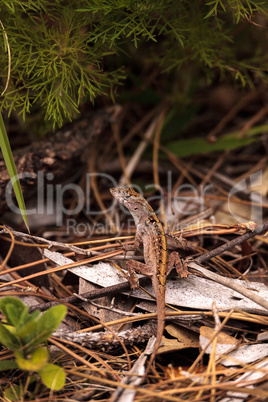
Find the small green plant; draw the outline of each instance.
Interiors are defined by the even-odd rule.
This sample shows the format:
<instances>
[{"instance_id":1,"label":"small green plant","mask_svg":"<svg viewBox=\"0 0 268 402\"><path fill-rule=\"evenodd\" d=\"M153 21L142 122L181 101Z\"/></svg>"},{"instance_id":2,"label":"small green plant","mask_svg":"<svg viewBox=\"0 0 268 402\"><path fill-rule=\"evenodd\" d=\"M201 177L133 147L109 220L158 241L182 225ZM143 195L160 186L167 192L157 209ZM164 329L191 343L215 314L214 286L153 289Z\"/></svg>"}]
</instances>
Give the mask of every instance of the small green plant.
<instances>
[{"instance_id":1,"label":"small green plant","mask_svg":"<svg viewBox=\"0 0 268 402\"><path fill-rule=\"evenodd\" d=\"M66 315L66 307L63 305L52 307L42 314L38 310L30 314L28 309L20 299L12 297L5 297L0 300L0 309L6 317L0 324L0 342L14 353L15 357L15 361L11 360L4 360L0 361L0 371L15 369L19 369L31 375L27 375L27 384L35 380L36 375L32 374L38 373L42 381L47 387L53 390L60 390L65 384L65 373L63 369L56 365L48 363L49 357L48 347L41 346L56 329ZM23 384L18 385L14 385L5 391L5 397L9 400L18 400L19 396L23 395Z\"/></svg>"},{"instance_id":2,"label":"small green plant","mask_svg":"<svg viewBox=\"0 0 268 402\"><path fill-rule=\"evenodd\" d=\"M9 79L9 85L1 100L0 111L16 112L26 119L29 113L33 113L28 131L33 132L33 121L38 121L36 130L40 136L50 122L53 127L60 126L66 121L77 117L82 106L93 101L97 97L108 93L113 100L127 75L131 80L138 70L153 71L160 67L162 71L161 80L154 85L156 93L162 99L165 93L172 99L181 99L178 94L194 90L198 76L203 86L205 78L211 85L216 81L231 77L243 86L255 87L256 83L267 82L268 56L266 38L266 21L268 13L268 2L261 0L180 0L139 0L59 0L55 1L41 0L2 0L0 4L2 27L0 41L0 88L4 88ZM10 47L11 63L9 59L7 43Z\"/></svg>"}]
</instances>

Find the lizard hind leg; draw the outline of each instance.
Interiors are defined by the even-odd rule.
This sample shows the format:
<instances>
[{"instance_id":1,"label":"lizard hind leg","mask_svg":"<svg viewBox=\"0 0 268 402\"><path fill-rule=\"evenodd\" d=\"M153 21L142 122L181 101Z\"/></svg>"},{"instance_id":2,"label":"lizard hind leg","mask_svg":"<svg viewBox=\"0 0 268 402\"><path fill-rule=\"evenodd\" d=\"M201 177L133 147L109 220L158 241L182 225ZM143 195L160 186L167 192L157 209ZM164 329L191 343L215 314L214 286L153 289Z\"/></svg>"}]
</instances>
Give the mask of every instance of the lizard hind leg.
<instances>
[{"instance_id":1,"label":"lizard hind leg","mask_svg":"<svg viewBox=\"0 0 268 402\"><path fill-rule=\"evenodd\" d=\"M169 274L174 266L178 274L181 278L185 278L190 274L187 268L187 264L183 264L180 258L178 253L175 251L171 252L168 257L167 270L167 275Z\"/></svg>"}]
</instances>

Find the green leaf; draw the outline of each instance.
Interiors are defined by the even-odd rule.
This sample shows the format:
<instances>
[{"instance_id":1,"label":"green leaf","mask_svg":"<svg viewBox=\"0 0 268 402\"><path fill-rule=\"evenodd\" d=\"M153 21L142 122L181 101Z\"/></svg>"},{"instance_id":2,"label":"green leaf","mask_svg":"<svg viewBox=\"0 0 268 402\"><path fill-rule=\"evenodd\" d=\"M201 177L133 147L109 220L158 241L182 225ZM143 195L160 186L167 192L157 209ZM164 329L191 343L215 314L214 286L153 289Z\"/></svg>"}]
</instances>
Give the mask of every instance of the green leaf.
<instances>
[{"instance_id":1,"label":"green leaf","mask_svg":"<svg viewBox=\"0 0 268 402\"><path fill-rule=\"evenodd\" d=\"M24 304L19 298L11 297L5 297L0 300L0 307L1 311L5 314L6 318L8 324L15 326L13 327L18 327L20 322L25 319L25 318L28 314L28 309Z\"/></svg>"},{"instance_id":2,"label":"green leaf","mask_svg":"<svg viewBox=\"0 0 268 402\"><path fill-rule=\"evenodd\" d=\"M6 347L9 349L14 350L16 350L20 348L21 346L18 338L9 331L4 325L0 323L0 343L1 343Z\"/></svg>"},{"instance_id":3,"label":"green leaf","mask_svg":"<svg viewBox=\"0 0 268 402\"><path fill-rule=\"evenodd\" d=\"M39 342L42 342L46 340L58 327L61 322L64 318L66 314L67 310L66 306L62 305L60 305L52 307L45 312L43 314L38 321L39 333L44 335L39 339Z\"/></svg>"},{"instance_id":4,"label":"green leaf","mask_svg":"<svg viewBox=\"0 0 268 402\"><path fill-rule=\"evenodd\" d=\"M4 310L6 305L9 303L16 305L16 307L22 311L26 309L28 309L27 308L23 302L18 298L16 297L8 296L0 299L0 309L4 312L2 313L6 314Z\"/></svg>"},{"instance_id":5,"label":"green leaf","mask_svg":"<svg viewBox=\"0 0 268 402\"><path fill-rule=\"evenodd\" d=\"M28 315L24 317L23 323L24 325L29 322L31 321L35 321L40 315L40 313L41 315L40 310L37 310L33 312L34 313L28 314Z\"/></svg>"},{"instance_id":6,"label":"green leaf","mask_svg":"<svg viewBox=\"0 0 268 402\"><path fill-rule=\"evenodd\" d=\"M50 335L55 331L62 320L65 317L67 309L64 305L57 305L59 306L52 307L44 313L40 315L34 320L29 321L22 327L17 332L17 336L22 339L24 343L29 347L32 347L41 343L47 340Z\"/></svg>"},{"instance_id":7,"label":"green leaf","mask_svg":"<svg viewBox=\"0 0 268 402\"><path fill-rule=\"evenodd\" d=\"M18 177L16 168L13 157L8 138L1 112L0 112L0 145L7 169L9 173L16 198L18 203L19 208L21 212L23 219L29 233L29 229L24 200L20 184Z\"/></svg>"},{"instance_id":8,"label":"green leaf","mask_svg":"<svg viewBox=\"0 0 268 402\"><path fill-rule=\"evenodd\" d=\"M57 391L64 387L65 383L65 374L64 370L56 365L52 364L47 364L38 372L41 378L43 383L49 388L53 390Z\"/></svg>"},{"instance_id":9,"label":"green leaf","mask_svg":"<svg viewBox=\"0 0 268 402\"><path fill-rule=\"evenodd\" d=\"M32 319L26 322L26 324L21 327L21 328L17 330L16 334L21 340L23 344L23 345L27 345L27 349L29 353L30 349L30 345L32 347L40 343L39 338L40 340L40 332L38 322L38 316L36 319Z\"/></svg>"},{"instance_id":10,"label":"green leaf","mask_svg":"<svg viewBox=\"0 0 268 402\"><path fill-rule=\"evenodd\" d=\"M22 386L17 385L13 385L5 391L4 396L5 399L4 400L8 402L9 401L21 401L23 397L23 391Z\"/></svg>"},{"instance_id":11,"label":"green leaf","mask_svg":"<svg viewBox=\"0 0 268 402\"><path fill-rule=\"evenodd\" d=\"M18 367L18 366L16 362L11 360L4 360L0 361L0 372L3 371L15 369L19 368Z\"/></svg>"},{"instance_id":12,"label":"green leaf","mask_svg":"<svg viewBox=\"0 0 268 402\"><path fill-rule=\"evenodd\" d=\"M24 310L20 312L16 307L17 306L11 303L8 303L6 306L6 313L7 321L16 328L18 328L21 320L23 320L25 312L25 310ZM26 312L27 314L27 311Z\"/></svg>"},{"instance_id":13,"label":"green leaf","mask_svg":"<svg viewBox=\"0 0 268 402\"><path fill-rule=\"evenodd\" d=\"M258 141L258 137L255 138L254 136L268 130L268 125L263 126L255 127L247 132L241 139L239 136L239 132L230 133L222 136L213 143L209 142L206 138L194 138L186 139L170 142L166 147L175 154L180 157L184 157L189 156L196 154L225 150L233 149L247 145L253 142Z\"/></svg>"},{"instance_id":14,"label":"green leaf","mask_svg":"<svg viewBox=\"0 0 268 402\"><path fill-rule=\"evenodd\" d=\"M49 358L49 354L47 348L43 347L40 347L35 350L34 350L29 358L25 358L22 352L20 351L15 352L16 360L18 366L21 370L28 371L38 371L47 363Z\"/></svg>"},{"instance_id":15,"label":"green leaf","mask_svg":"<svg viewBox=\"0 0 268 402\"><path fill-rule=\"evenodd\" d=\"M38 347L32 354L31 360L33 364L38 365L39 365L39 368L35 370L37 371L41 369L48 361L49 357L49 353L47 348L45 347Z\"/></svg>"}]
</instances>

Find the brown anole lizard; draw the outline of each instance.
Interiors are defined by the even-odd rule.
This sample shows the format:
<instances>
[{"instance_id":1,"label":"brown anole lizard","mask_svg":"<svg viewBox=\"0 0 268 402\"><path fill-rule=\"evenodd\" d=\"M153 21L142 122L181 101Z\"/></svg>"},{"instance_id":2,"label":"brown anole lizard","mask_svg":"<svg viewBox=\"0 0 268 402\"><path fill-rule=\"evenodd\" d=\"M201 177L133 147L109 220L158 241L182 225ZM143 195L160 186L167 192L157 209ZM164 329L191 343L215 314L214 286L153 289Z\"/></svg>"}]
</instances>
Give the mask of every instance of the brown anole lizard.
<instances>
[{"instance_id":1,"label":"brown anole lizard","mask_svg":"<svg viewBox=\"0 0 268 402\"><path fill-rule=\"evenodd\" d=\"M157 334L153 352L146 369L145 376L149 371L154 360L158 349L160 345L164 329L165 311L165 299L166 277L172 269L175 266L181 277L186 277L188 273L187 269L183 269L178 253L174 251L168 254L167 249L167 236L160 222L149 203L138 193L131 188L111 188L110 191L113 196L130 211L134 220L136 227L136 234L134 244L124 246L124 250L135 250L143 243L145 265L135 260L127 261L129 275L128 279L132 288L138 287L138 279L136 273L137 272L150 277L155 295L157 304Z\"/></svg>"}]
</instances>

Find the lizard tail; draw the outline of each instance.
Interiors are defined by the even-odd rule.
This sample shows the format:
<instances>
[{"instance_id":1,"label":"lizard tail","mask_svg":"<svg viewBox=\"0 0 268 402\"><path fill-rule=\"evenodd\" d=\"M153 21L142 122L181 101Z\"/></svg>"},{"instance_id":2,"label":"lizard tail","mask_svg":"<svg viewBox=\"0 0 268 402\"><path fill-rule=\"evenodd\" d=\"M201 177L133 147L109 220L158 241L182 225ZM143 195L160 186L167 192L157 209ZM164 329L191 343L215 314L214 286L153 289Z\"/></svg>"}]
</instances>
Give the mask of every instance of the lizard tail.
<instances>
[{"instance_id":1,"label":"lizard tail","mask_svg":"<svg viewBox=\"0 0 268 402\"><path fill-rule=\"evenodd\" d=\"M159 288L158 283L157 282L156 287L154 283L153 284L154 289L157 289L156 297L157 303L157 330L156 341L155 343L153 352L150 358L145 371L145 375L146 377L149 372L153 362L155 359L159 346L160 346L164 330L165 322L165 288ZM154 282L153 279L152 277L152 282Z\"/></svg>"}]
</instances>

